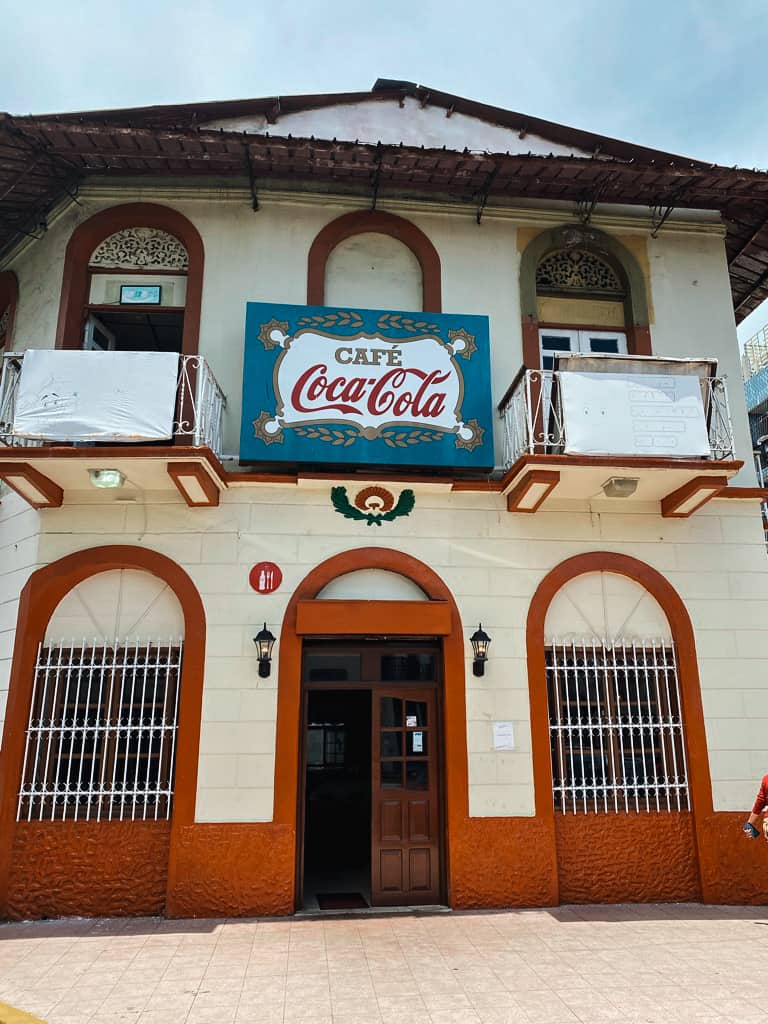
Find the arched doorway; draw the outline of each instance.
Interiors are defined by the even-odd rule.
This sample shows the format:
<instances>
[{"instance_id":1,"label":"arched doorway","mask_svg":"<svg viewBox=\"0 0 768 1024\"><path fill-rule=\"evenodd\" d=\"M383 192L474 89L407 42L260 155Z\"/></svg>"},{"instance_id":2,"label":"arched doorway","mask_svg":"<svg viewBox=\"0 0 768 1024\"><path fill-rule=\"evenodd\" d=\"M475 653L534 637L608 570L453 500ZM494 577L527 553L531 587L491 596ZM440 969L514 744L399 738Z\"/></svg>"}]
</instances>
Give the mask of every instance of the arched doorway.
<instances>
[{"instance_id":1,"label":"arched doorway","mask_svg":"<svg viewBox=\"0 0 768 1024\"><path fill-rule=\"evenodd\" d=\"M280 642L275 801L275 822L293 825L296 830L296 907L304 905L306 803L309 790L306 779L311 766L327 775L351 744L357 748L349 765L370 801L367 878L373 889L360 891L360 860L347 862L352 873L324 882L342 887L324 891L336 905L350 897L380 905L449 902L451 889L450 854L446 837L467 815L466 719L464 689L464 640L455 603L447 587L433 571L413 557L382 548L365 548L336 555L313 570L297 588L286 610ZM381 573L383 584L366 600L359 600L358 571ZM358 822L354 840L358 854L366 847L365 822ZM310 706L311 693L333 694L316 698ZM352 702L343 698L350 693L360 694Z\"/></svg>"},{"instance_id":2,"label":"arched doorway","mask_svg":"<svg viewBox=\"0 0 768 1024\"><path fill-rule=\"evenodd\" d=\"M669 583L656 571L633 557L607 552L596 552L573 557L552 570L538 587L530 607L527 626L527 648L537 815L552 823L556 846L559 896L561 902L599 902L700 899L704 893L705 822L713 809L693 630L685 606Z\"/></svg>"},{"instance_id":3,"label":"arched doorway","mask_svg":"<svg viewBox=\"0 0 768 1024\"><path fill-rule=\"evenodd\" d=\"M206 622L200 597L184 570L157 552L126 546L108 546L73 553L33 573L21 595L0 766L0 912L13 917L161 913L165 906L174 833L194 819ZM87 640L71 640L73 632Z\"/></svg>"}]
</instances>

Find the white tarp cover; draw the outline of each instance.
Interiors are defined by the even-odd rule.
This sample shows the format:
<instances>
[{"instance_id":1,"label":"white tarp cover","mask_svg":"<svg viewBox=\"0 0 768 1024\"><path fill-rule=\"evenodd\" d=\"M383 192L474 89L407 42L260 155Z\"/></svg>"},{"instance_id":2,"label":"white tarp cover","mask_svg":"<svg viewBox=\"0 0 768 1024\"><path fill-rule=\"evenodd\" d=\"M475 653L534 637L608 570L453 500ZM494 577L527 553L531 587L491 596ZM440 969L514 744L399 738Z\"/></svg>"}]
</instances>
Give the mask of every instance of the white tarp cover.
<instances>
[{"instance_id":1,"label":"white tarp cover","mask_svg":"<svg viewBox=\"0 0 768 1024\"><path fill-rule=\"evenodd\" d=\"M569 454L660 456L683 458L709 456L710 449L699 377L687 375L560 372L559 377L566 439L565 452Z\"/></svg>"},{"instance_id":2,"label":"white tarp cover","mask_svg":"<svg viewBox=\"0 0 768 1024\"><path fill-rule=\"evenodd\" d=\"M54 441L96 441L141 442L172 438L179 358L177 353L76 351L60 350L27 350L24 355L13 425L13 437Z\"/></svg>"}]
</instances>

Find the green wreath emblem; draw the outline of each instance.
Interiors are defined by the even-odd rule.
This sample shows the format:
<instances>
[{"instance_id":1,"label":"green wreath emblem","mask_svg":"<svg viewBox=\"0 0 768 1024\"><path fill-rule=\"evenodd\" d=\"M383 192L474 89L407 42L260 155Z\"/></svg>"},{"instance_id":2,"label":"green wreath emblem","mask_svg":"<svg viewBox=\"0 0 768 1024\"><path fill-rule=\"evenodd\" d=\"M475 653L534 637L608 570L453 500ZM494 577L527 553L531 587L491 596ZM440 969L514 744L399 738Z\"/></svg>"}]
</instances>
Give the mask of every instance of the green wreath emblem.
<instances>
[{"instance_id":1,"label":"green wreath emblem","mask_svg":"<svg viewBox=\"0 0 768 1024\"><path fill-rule=\"evenodd\" d=\"M366 522L368 526L373 525L381 526L382 522L409 515L415 506L415 495L411 489L404 489L400 494L396 504L391 510L381 513L369 513L359 510L350 503L345 486L336 486L331 489L331 499L333 506L338 513L349 519Z\"/></svg>"}]
</instances>

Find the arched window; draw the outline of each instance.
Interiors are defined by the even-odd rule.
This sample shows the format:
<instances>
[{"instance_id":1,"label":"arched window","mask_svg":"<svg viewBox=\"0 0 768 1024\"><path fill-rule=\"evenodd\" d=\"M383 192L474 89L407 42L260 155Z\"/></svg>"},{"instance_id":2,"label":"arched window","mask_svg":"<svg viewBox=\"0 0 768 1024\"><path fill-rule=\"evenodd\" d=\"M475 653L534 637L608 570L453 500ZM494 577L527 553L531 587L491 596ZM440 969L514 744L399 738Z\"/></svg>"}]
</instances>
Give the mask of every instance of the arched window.
<instances>
[{"instance_id":1,"label":"arched window","mask_svg":"<svg viewBox=\"0 0 768 1024\"><path fill-rule=\"evenodd\" d=\"M545 654L554 808L562 814L603 814L645 811L687 812L690 808L686 757L675 644L665 613L647 590L635 581L611 572L592 572L571 579L555 594L545 620Z\"/></svg>"},{"instance_id":2,"label":"arched window","mask_svg":"<svg viewBox=\"0 0 768 1024\"><path fill-rule=\"evenodd\" d=\"M334 219L317 234L308 253L307 299L309 305L340 304L436 312L442 312L441 287L441 266L438 253L431 241L415 224L399 216L379 211L354 211Z\"/></svg>"},{"instance_id":3,"label":"arched window","mask_svg":"<svg viewBox=\"0 0 768 1024\"><path fill-rule=\"evenodd\" d=\"M184 630L182 609L169 584L149 573L135 570L112 570L87 577L65 595L53 613L37 655L17 813L20 820L165 820L171 817Z\"/></svg>"},{"instance_id":4,"label":"arched window","mask_svg":"<svg viewBox=\"0 0 768 1024\"><path fill-rule=\"evenodd\" d=\"M622 244L610 236L591 228L565 227L542 233L525 249L521 262L520 280L525 364L533 368L553 369L555 355L559 353L651 354L645 282L636 260Z\"/></svg>"},{"instance_id":5,"label":"arched window","mask_svg":"<svg viewBox=\"0 0 768 1024\"><path fill-rule=\"evenodd\" d=\"M79 225L72 233L66 252L55 347L67 349L95 348L125 350L175 351L194 356L198 350L204 259L203 241L194 225L175 209L151 203L132 203L106 208Z\"/></svg>"},{"instance_id":6,"label":"arched window","mask_svg":"<svg viewBox=\"0 0 768 1024\"><path fill-rule=\"evenodd\" d=\"M125 228L112 234L99 243L91 254L88 263L89 284L83 341L83 348L90 349L132 351L168 351L181 352L190 255L180 240L163 229L137 226Z\"/></svg>"},{"instance_id":7,"label":"arched window","mask_svg":"<svg viewBox=\"0 0 768 1024\"><path fill-rule=\"evenodd\" d=\"M423 306L423 284L421 267L414 253L402 242L388 235L366 231L341 241L331 252L326 266L325 301L327 305L369 308L422 311Z\"/></svg>"}]
</instances>

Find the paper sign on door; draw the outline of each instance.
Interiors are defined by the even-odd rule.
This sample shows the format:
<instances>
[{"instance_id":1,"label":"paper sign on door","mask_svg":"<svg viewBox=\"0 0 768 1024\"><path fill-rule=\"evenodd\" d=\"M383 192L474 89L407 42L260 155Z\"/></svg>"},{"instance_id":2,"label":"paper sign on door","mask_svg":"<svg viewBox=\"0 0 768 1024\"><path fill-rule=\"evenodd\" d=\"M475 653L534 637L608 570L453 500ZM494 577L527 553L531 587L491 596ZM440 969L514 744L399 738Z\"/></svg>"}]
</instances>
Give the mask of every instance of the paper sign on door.
<instances>
[{"instance_id":1,"label":"paper sign on door","mask_svg":"<svg viewBox=\"0 0 768 1024\"><path fill-rule=\"evenodd\" d=\"M409 728L418 726L417 716L415 715L406 715L406 727Z\"/></svg>"},{"instance_id":2,"label":"paper sign on door","mask_svg":"<svg viewBox=\"0 0 768 1024\"><path fill-rule=\"evenodd\" d=\"M413 753L423 753L423 732L413 732Z\"/></svg>"}]
</instances>

